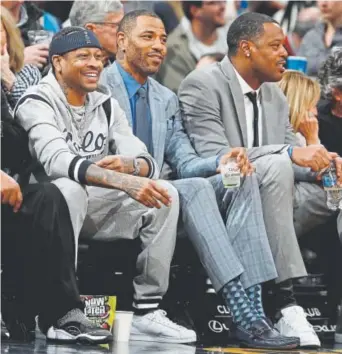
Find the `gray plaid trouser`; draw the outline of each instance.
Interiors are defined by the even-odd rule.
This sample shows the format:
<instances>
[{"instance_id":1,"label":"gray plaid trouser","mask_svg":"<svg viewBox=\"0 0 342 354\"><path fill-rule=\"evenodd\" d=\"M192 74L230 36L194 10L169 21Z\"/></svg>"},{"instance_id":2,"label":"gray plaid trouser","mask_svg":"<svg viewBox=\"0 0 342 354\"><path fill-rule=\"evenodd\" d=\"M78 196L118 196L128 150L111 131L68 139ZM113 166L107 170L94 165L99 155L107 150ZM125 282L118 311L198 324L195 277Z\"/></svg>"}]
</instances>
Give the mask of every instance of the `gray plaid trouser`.
<instances>
[{"instance_id":1,"label":"gray plaid trouser","mask_svg":"<svg viewBox=\"0 0 342 354\"><path fill-rule=\"evenodd\" d=\"M209 179L195 178L171 181L178 191L180 198L182 225L193 244L205 269L214 287L217 292L228 282L240 275L242 283L245 288L276 278L277 274L264 225L257 179L253 176L246 178L240 188L234 191L228 191L223 188L221 176L217 175Z\"/></svg>"}]
</instances>

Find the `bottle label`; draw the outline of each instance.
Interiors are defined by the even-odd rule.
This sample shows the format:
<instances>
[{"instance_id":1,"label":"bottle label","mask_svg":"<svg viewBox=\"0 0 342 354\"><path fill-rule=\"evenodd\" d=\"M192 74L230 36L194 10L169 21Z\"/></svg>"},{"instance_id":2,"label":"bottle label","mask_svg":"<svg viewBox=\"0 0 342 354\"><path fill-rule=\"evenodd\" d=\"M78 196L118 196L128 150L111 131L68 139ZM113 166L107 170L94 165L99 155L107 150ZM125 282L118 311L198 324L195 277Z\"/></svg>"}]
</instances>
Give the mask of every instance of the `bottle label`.
<instances>
[{"instance_id":1,"label":"bottle label","mask_svg":"<svg viewBox=\"0 0 342 354\"><path fill-rule=\"evenodd\" d=\"M240 169L239 168L235 162L228 162L227 164L221 167L221 169L222 181L225 188L236 188L240 187L241 179L240 173Z\"/></svg>"},{"instance_id":2,"label":"bottle label","mask_svg":"<svg viewBox=\"0 0 342 354\"><path fill-rule=\"evenodd\" d=\"M329 189L338 188L336 185L336 179L335 175L331 172L326 172L322 177L322 182L324 189Z\"/></svg>"}]
</instances>

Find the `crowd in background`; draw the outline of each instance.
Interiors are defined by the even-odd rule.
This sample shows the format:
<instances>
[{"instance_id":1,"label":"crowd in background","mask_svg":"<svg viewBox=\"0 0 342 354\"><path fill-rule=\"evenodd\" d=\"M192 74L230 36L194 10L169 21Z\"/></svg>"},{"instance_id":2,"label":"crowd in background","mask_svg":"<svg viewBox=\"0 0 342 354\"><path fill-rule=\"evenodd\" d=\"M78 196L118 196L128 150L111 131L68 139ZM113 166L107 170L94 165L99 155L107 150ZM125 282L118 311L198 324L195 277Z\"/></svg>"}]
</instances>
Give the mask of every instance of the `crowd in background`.
<instances>
[{"instance_id":1,"label":"crowd in background","mask_svg":"<svg viewBox=\"0 0 342 354\"><path fill-rule=\"evenodd\" d=\"M235 334L241 344L254 348L273 348L320 347L320 342L293 293L293 280L307 275L297 239L332 217L336 218L338 233L342 243L342 213L327 206L326 194L322 187L322 174L335 162L338 182L342 180L342 1L86 1L1 1L1 136L2 156L1 177L3 282L8 292L2 296L2 314L12 338L27 339L37 314L39 326L48 339L73 342L106 343L112 340L110 332L94 325L84 315L76 278L78 240L110 241L140 238L142 246L136 262L137 275L133 280L134 294L131 339L183 343L196 342L196 333L172 321L159 306L168 288L169 272L178 233L186 231L214 288L232 312L236 327ZM239 189L224 189L220 173L223 165L233 158L244 176ZM307 58L307 73L286 69L287 56ZM274 294L275 312L264 314L261 292L262 286ZM342 319L340 315L335 340L342 343Z\"/></svg>"}]
</instances>

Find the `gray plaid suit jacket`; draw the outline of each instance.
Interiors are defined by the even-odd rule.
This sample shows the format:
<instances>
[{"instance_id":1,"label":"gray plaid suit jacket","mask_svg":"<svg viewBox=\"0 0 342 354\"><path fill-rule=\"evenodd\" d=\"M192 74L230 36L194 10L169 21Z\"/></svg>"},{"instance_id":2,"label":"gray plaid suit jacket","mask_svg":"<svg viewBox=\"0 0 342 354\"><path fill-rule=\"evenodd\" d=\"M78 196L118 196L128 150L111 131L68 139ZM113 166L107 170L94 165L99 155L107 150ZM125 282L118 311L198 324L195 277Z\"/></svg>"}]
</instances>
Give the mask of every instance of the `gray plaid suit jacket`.
<instances>
[{"instance_id":1,"label":"gray plaid suit jacket","mask_svg":"<svg viewBox=\"0 0 342 354\"><path fill-rule=\"evenodd\" d=\"M148 78L148 97L152 119L153 155L162 171L161 177L165 179L185 178L196 177L208 177L216 174L216 155L205 158L199 157L192 146L188 137L184 130L179 108L178 99L176 95L170 90L160 84L152 78ZM132 118L128 94L120 73L115 62L108 68L103 73L101 77L101 84L106 85L109 89L112 95L119 103L121 107L125 112L130 125L132 126Z\"/></svg>"}]
</instances>

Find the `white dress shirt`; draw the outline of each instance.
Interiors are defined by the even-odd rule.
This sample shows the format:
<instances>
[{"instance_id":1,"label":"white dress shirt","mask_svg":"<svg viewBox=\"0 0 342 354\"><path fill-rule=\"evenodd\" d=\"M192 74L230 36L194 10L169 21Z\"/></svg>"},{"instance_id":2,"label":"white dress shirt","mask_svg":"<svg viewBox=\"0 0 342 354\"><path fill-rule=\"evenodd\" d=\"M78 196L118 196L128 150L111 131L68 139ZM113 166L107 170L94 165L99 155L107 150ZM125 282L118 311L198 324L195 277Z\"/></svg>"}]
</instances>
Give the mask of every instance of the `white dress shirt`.
<instances>
[{"instance_id":1,"label":"white dress shirt","mask_svg":"<svg viewBox=\"0 0 342 354\"><path fill-rule=\"evenodd\" d=\"M253 90L241 76L234 67L234 70L237 76L242 92L244 96L244 101L246 121L247 129L247 148L253 147L254 133L253 120L254 122L254 110L252 102L246 94L250 92L255 92L257 95L257 102L259 115L258 120L259 146L262 145L262 110L260 96L261 95L260 88L257 90Z\"/></svg>"}]
</instances>

